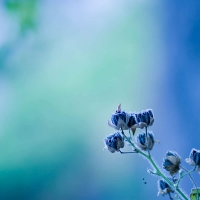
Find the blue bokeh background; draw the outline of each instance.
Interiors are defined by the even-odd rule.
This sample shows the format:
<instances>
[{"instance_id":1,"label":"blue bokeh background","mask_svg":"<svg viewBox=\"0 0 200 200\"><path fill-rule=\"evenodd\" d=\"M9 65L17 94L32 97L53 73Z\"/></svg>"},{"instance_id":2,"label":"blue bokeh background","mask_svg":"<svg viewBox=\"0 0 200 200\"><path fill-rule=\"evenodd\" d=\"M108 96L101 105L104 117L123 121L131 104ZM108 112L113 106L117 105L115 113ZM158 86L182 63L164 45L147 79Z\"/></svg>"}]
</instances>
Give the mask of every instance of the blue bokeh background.
<instances>
[{"instance_id":1,"label":"blue bokeh background","mask_svg":"<svg viewBox=\"0 0 200 200\"><path fill-rule=\"evenodd\" d=\"M182 156L182 165L189 169L189 165L184 161L188 156L192 148L200 149L200 115L200 66L200 1L171 1L105 0L98 1L86 0L69 1L3 0L0 3L0 133L0 199L36 199L40 200L47 199L96 199L101 200L122 199L126 200L133 199L169 199L169 196L157 197L157 177L151 176L145 172L150 167L148 162L140 156L134 155L122 155L118 153L112 154L103 149L104 145L103 139L115 130L107 126L107 120L120 102L126 111L139 111L149 108L153 109L155 117L155 124L150 129L161 143L156 145L151 153L160 167L165 154L169 150L175 150ZM187 176L180 184L188 195L193 187L191 182ZM200 178L196 172L192 176L200 187ZM148 183L144 184L143 178Z\"/></svg>"}]
</instances>

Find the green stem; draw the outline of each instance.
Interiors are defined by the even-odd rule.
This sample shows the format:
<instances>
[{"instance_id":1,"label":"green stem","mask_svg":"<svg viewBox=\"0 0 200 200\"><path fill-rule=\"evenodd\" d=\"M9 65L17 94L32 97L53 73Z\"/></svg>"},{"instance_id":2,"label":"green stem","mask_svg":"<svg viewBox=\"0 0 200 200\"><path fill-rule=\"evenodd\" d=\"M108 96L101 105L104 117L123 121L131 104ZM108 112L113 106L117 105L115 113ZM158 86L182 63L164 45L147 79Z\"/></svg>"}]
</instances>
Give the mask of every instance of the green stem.
<instances>
[{"instance_id":1,"label":"green stem","mask_svg":"<svg viewBox=\"0 0 200 200\"><path fill-rule=\"evenodd\" d=\"M185 195L180 189L175 187L173 183L161 172L151 157L151 156L146 154L140 150L132 143L128 137L124 134L123 129L121 129L122 131L122 133L128 142L134 147L136 151L142 155L147 158L156 171L156 174L164 179L172 188L176 190L176 192L183 198L181 199L188 200L188 199Z\"/></svg>"},{"instance_id":2,"label":"green stem","mask_svg":"<svg viewBox=\"0 0 200 200\"><path fill-rule=\"evenodd\" d=\"M147 131L147 126L145 127L146 141L147 149L149 157L151 157L149 149L149 143Z\"/></svg>"},{"instance_id":3,"label":"green stem","mask_svg":"<svg viewBox=\"0 0 200 200\"><path fill-rule=\"evenodd\" d=\"M196 183L195 182L190 173L188 174L196 189L197 193L196 194L197 200L199 199L199 195ZM181 168L185 171L188 172L188 170L181 166L179 167ZM195 168L196 168L196 167L195 166Z\"/></svg>"},{"instance_id":4,"label":"green stem","mask_svg":"<svg viewBox=\"0 0 200 200\"><path fill-rule=\"evenodd\" d=\"M180 181L184 176L188 175L193 172L196 168L196 167L195 165L194 169L193 169L190 171L189 171L186 173L180 176L177 182L176 186L178 189L178 186L180 182Z\"/></svg>"}]
</instances>

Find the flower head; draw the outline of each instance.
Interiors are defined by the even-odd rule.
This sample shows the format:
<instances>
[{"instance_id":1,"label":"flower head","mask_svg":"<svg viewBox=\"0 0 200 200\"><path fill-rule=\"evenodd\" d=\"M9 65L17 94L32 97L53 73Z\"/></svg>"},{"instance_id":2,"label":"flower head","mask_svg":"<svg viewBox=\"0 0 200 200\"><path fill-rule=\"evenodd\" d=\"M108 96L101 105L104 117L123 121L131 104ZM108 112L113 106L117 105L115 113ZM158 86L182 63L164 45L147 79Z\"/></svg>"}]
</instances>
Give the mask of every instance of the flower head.
<instances>
[{"instance_id":1,"label":"flower head","mask_svg":"<svg viewBox=\"0 0 200 200\"><path fill-rule=\"evenodd\" d=\"M104 139L105 147L106 148L112 153L116 152L114 151L119 151L119 149L124 147L124 138L119 134L121 133L117 132L115 133L108 136L106 136L108 137Z\"/></svg>"},{"instance_id":2,"label":"flower head","mask_svg":"<svg viewBox=\"0 0 200 200\"><path fill-rule=\"evenodd\" d=\"M166 154L166 158L165 158L163 163L163 167L165 170L170 172L170 176L171 174L172 176L178 172L180 168L179 166L181 162L181 158L178 154L177 152L173 151L168 151Z\"/></svg>"},{"instance_id":3,"label":"flower head","mask_svg":"<svg viewBox=\"0 0 200 200\"><path fill-rule=\"evenodd\" d=\"M159 189L158 194L159 196L160 194L164 196L165 194L169 194L170 192L173 193L174 191L168 184L167 182L163 180L159 180L158 183L158 191Z\"/></svg>"},{"instance_id":4,"label":"flower head","mask_svg":"<svg viewBox=\"0 0 200 200\"><path fill-rule=\"evenodd\" d=\"M189 158L187 158L184 160L192 166L197 166L197 170L199 174L200 172L200 150L197 150L193 148L191 151L190 156L189 154Z\"/></svg>"},{"instance_id":5,"label":"flower head","mask_svg":"<svg viewBox=\"0 0 200 200\"><path fill-rule=\"evenodd\" d=\"M108 125L118 130L121 128L124 130L140 128L142 128L153 125L154 120L153 111L150 109L145 110L140 112L140 113L128 113L124 111L121 111L121 104L119 104L116 111L111 116L110 120L108 120Z\"/></svg>"},{"instance_id":6,"label":"flower head","mask_svg":"<svg viewBox=\"0 0 200 200\"><path fill-rule=\"evenodd\" d=\"M152 132L148 132L147 135L148 139L147 141L146 135L145 132L138 134L136 138L136 142L139 147L143 150L146 151L148 146L149 149L150 150L152 149L155 142L153 133ZM147 143L148 140L148 144Z\"/></svg>"},{"instance_id":7,"label":"flower head","mask_svg":"<svg viewBox=\"0 0 200 200\"><path fill-rule=\"evenodd\" d=\"M127 125L129 128L137 128L138 126L136 116L134 113L130 113L129 115L129 119Z\"/></svg>"},{"instance_id":8,"label":"flower head","mask_svg":"<svg viewBox=\"0 0 200 200\"><path fill-rule=\"evenodd\" d=\"M126 111L121 111L121 103L117 108L116 112L112 114L110 120L108 120L108 125L118 130L121 128L123 128L123 130L128 130L129 128L127 124L129 120L129 116L128 113L124 112Z\"/></svg>"},{"instance_id":9,"label":"flower head","mask_svg":"<svg viewBox=\"0 0 200 200\"><path fill-rule=\"evenodd\" d=\"M146 109L148 110L145 110L139 113L135 113L136 120L138 127L139 128L143 128L148 126L152 126L154 121L153 111L150 109Z\"/></svg>"}]
</instances>

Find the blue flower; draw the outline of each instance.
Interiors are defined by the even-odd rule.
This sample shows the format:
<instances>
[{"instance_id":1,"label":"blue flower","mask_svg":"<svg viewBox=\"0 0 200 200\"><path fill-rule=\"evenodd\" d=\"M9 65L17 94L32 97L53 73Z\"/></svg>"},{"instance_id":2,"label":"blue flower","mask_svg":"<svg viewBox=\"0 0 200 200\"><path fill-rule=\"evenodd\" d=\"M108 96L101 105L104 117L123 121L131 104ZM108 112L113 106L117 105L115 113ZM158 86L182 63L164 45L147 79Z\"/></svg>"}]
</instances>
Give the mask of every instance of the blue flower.
<instances>
[{"instance_id":1,"label":"blue flower","mask_svg":"<svg viewBox=\"0 0 200 200\"><path fill-rule=\"evenodd\" d=\"M114 151L119 151L119 149L124 147L124 138L119 134L121 133L117 132L115 133L108 136L106 136L108 137L104 139L105 147L106 148L112 153L116 152Z\"/></svg>"},{"instance_id":2,"label":"blue flower","mask_svg":"<svg viewBox=\"0 0 200 200\"><path fill-rule=\"evenodd\" d=\"M117 108L116 112L112 114L110 120L108 120L108 125L118 130L121 128L124 130L128 130L129 128L127 124L129 120L129 116L128 113L124 112L126 111L121 111L121 103Z\"/></svg>"},{"instance_id":3,"label":"blue flower","mask_svg":"<svg viewBox=\"0 0 200 200\"><path fill-rule=\"evenodd\" d=\"M185 161L191 165L192 166L196 166L197 168L198 173L200 173L200 150L197 150L193 148L191 151L191 152L188 159L187 157L185 160Z\"/></svg>"},{"instance_id":4,"label":"blue flower","mask_svg":"<svg viewBox=\"0 0 200 200\"><path fill-rule=\"evenodd\" d=\"M165 158L163 163L163 167L165 170L170 172L170 176L171 174L172 176L178 172L180 168L179 166L181 162L181 158L178 154L177 152L173 151L168 151L166 154L166 158Z\"/></svg>"},{"instance_id":5,"label":"blue flower","mask_svg":"<svg viewBox=\"0 0 200 200\"><path fill-rule=\"evenodd\" d=\"M150 149L148 150L152 150L153 146L155 142L153 133L152 132L148 132L147 134L148 140L148 145L147 144L146 136L145 132L138 134L136 138L136 143L142 150L146 151L148 146L148 148Z\"/></svg>"},{"instance_id":6,"label":"blue flower","mask_svg":"<svg viewBox=\"0 0 200 200\"><path fill-rule=\"evenodd\" d=\"M129 115L129 119L127 125L129 128L133 128L133 129L138 127L137 121L135 113L130 113Z\"/></svg>"},{"instance_id":7,"label":"blue flower","mask_svg":"<svg viewBox=\"0 0 200 200\"><path fill-rule=\"evenodd\" d=\"M148 109L139 113L128 113L124 111L121 111L121 104L120 104L117 109L115 113L112 114L110 120L108 120L108 125L118 130L121 128L124 130L132 129L133 133L134 132L136 128L142 128L153 125L154 120L153 111L150 109Z\"/></svg>"},{"instance_id":8,"label":"blue flower","mask_svg":"<svg viewBox=\"0 0 200 200\"><path fill-rule=\"evenodd\" d=\"M166 181L162 180L159 180L158 183L158 191L159 189L158 194L159 196L160 194L164 196L165 194L169 194L170 192L173 193L174 191L169 185Z\"/></svg>"},{"instance_id":9,"label":"blue flower","mask_svg":"<svg viewBox=\"0 0 200 200\"><path fill-rule=\"evenodd\" d=\"M150 109L146 109L148 110L145 110L139 113L135 113L136 122L138 126L138 128L143 128L148 126L152 126L154 122L154 120L153 111Z\"/></svg>"}]
</instances>

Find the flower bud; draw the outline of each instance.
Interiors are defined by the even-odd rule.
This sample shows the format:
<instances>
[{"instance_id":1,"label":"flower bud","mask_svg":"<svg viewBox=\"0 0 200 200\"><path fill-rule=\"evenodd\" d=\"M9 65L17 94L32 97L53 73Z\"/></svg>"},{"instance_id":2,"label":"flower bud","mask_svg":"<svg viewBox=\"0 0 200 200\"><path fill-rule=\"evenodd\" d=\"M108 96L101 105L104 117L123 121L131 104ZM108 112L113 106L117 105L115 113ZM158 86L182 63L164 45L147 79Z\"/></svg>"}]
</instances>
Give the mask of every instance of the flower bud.
<instances>
[{"instance_id":1,"label":"flower bud","mask_svg":"<svg viewBox=\"0 0 200 200\"><path fill-rule=\"evenodd\" d=\"M106 148L112 153L116 152L114 151L119 151L119 149L124 147L124 138L119 134L121 133L117 132L115 133L108 136L106 136L108 137L104 139L105 147Z\"/></svg>"},{"instance_id":2,"label":"flower bud","mask_svg":"<svg viewBox=\"0 0 200 200\"><path fill-rule=\"evenodd\" d=\"M136 143L138 146L139 147L143 150L146 151L148 147L149 150L152 150L153 146L155 142L153 133L152 132L148 132L147 135L148 139L147 141L146 135L144 131L143 133L138 134L136 138ZM147 143L148 140L148 144Z\"/></svg>"},{"instance_id":3,"label":"flower bud","mask_svg":"<svg viewBox=\"0 0 200 200\"><path fill-rule=\"evenodd\" d=\"M179 166L181 162L181 158L178 154L177 152L173 151L168 151L166 155L166 159L165 157L163 164L163 167L165 170L170 172L170 176L171 174L172 176L178 172L180 168Z\"/></svg>"},{"instance_id":4,"label":"flower bud","mask_svg":"<svg viewBox=\"0 0 200 200\"><path fill-rule=\"evenodd\" d=\"M165 194L169 194L170 192L173 193L174 191L169 185L166 181L162 180L159 180L158 183L158 191L159 189L158 194L159 196L160 194L164 196Z\"/></svg>"},{"instance_id":5,"label":"flower bud","mask_svg":"<svg viewBox=\"0 0 200 200\"><path fill-rule=\"evenodd\" d=\"M184 160L192 166L197 166L197 170L199 174L200 172L200 150L197 150L193 148L191 151L190 156L189 154L189 158L187 158Z\"/></svg>"}]
</instances>

